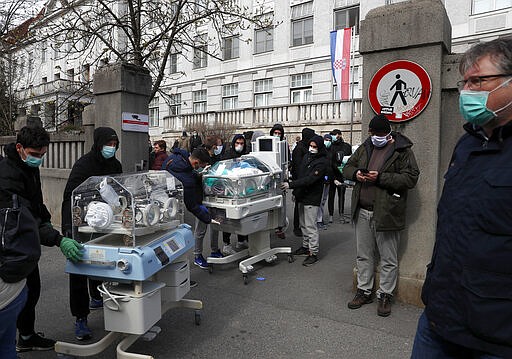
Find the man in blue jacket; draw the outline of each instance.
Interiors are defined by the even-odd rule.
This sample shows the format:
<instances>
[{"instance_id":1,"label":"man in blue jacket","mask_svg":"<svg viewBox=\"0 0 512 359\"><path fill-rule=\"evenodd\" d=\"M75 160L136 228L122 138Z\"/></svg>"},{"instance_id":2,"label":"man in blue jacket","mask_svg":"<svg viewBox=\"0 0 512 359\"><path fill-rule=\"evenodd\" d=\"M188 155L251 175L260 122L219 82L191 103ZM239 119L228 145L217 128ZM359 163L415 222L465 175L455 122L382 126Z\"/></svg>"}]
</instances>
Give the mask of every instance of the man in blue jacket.
<instances>
[{"instance_id":1,"label":"man in blue jacket","mask_svg":"<svg viewBox=\"0 0 512 359\"><path fill-rule=\"evenodd\" d=\"M464 126L466 133L458 141L445 176L444 189L438 205L438 218L435 244L431 261L428 266L422 293L425 310L419 320L412 355L412 359L433 358L512 358L512 117L512 37L508 36L487 42L482 42L469 49L462 57L459 68L463 80L458 83L460 92L459 109L467 122Z\"/></svg>"},{"instance_id":2,"label":"man in blue jacket","mask_svg":"<svg viewBox=\"0 0 512 359\"><path fill-rule=\"evenodd\" d=\"M201 147L194 150L190 155L186 150L180 149L174 149L173 153L164 161L162 168L168 171L182 183L184 191L184 202L187 209L197 218L194 233L196 241L195 251L194 249L195 259L194 263L202 268L208 268L208 264L202 254L205 228L209 223L219 223L212 219L206 207L202 205L203 195L202 178L198 171L209 165L210 161L210 156L208 152L205 148ZM213 256L221 256L218 246L214 248L217 241L213 241L211 250ZM203 235L197 235L201 232Z\"/></svg>"}]
</instances>

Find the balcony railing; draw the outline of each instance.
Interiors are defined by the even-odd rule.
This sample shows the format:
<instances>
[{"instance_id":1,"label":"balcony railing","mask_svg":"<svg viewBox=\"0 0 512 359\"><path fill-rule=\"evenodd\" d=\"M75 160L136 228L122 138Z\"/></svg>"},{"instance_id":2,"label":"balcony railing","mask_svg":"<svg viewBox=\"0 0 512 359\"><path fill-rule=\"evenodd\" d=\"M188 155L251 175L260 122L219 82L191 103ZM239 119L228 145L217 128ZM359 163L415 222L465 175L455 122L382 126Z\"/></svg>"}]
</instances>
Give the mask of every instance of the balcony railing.
<instances>
[{"instance_id":1,"label":"balcony railing","mask_svg":"<svg viewBox=\"0 0 512 359\"><path fill-rule=\"evenodd\" d=\"M89 92L89 86L85 83L63 79L59 79L49 82L41 83L41 84L24 89L18 91L19 98L23 99L27 99L35 97L43 96L57 92L72 93L83 94Z\"/></svg>"},{"instance_id":2,"label":"balcony railing","mask_svg":"<svg viewBox=\"0 0 512 359\"><path fill-rule=\"evenodd\" d=\"M169 116L164 118L159 121L159 127L165 132L179 132L185 129L191 129L197 124L207 124L211 127L221 127L227 125L232 125L239 128L270 127L277 122L289 126L301 126L325 124L331 124L350 123L352 117L354 122L360 122L361 116L361 100L354 101L354 112L352 116L351 102L332 101L295 104L289 104L274 106L221 111L215 112L183 114L178 116Z\"/></svg>"}]
</instances>

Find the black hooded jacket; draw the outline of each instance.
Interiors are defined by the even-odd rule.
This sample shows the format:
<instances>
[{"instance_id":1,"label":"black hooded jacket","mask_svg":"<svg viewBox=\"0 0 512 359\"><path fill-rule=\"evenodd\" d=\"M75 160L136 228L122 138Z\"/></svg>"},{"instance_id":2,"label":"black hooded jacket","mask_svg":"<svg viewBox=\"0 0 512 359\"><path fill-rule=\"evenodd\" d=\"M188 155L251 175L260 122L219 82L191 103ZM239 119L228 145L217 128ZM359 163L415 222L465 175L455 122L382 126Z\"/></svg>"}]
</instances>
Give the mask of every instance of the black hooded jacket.
<instances>
[{"instance_id":1,"label":"black hooded jacket","mask_svg":"<svg viewBox=\"0 0 512 359\"><path fill-rule=\"evenodd\" d=\"M294 149L292 153L292 159L290 172L294 180L298 178L298 172L300 168L302 161L303 157L308 153L309 143L310 140L315 134L314 130L310 128L304 128L302 131L302 139L297 144Z\"/></svg>"},{"instance_id":2,"label":"black hooded jacket","mask_svg":"<svg viewBox=\"0 0 512 359\"><path fill-rule=\"evenodd\" d=\"M222 160L237 158L242 156L243 155L248 153L247 148L247 141L244 136L243 134L235 134L231 142L231 144L229 148L225 150L224 157L223 155ZM235 143L237 139L242 138L245 140L243 150L240 152L236 152L235 149Z\"/></svg>"},{"instance_id":3,"label":"black hooded jacket","mask_svg":"<svg viewBox=\"0 0 512 359\"><path fill-rule=\"evenodd\" d=\"M112 129L108 127L100 127L94 130L94 142L90 151L79 159L73 166L64 191L61 214L62 216L62 233L67 236L71 236L72 223L71 212L71 199L72 191L91 176L97 176L117 174L122 173L122 164L114 157L107 159L104 158L101 152L103 146L113 139L118 141L117 149L119 146L119 141L116 132Z\"/></svg>"},{"instance_id":4,"label":"black hooded jacket","mask_svg":"<svg viewBox=\"0 0 512 359\"><path fill-rule=\"evenodd\" d=\"M323 191L323 187L328 166L327 157L327 152L322 137L314 134L307 143L308 145L308 152L303 158L300 164L297 177L290 183L290 187L292 190L297 202L307 205L320 206ZM318 148L318 153L315 154L309 153L309 142L315 141Z\"/></svg>"},{"instance_id":5,"label":"black hooded jacket","mask_svg":"<svg viewBox=\"0 0 512 359\"><path fill-rule=\"evenodd\" d=\"M270 135L272 136L275 130L277 130L281 131L280 140L282 141L284 138L284 133L285 135L284 128L281 124L277 123L279 124L275 124L270 131Z\"/></svg>"},{"instance_id":6,"label":"black hooded jacket","mask_svg":"<svg viewBox=\"0 0 512 359\"><path fill-rule=\"evenodd\" d=\"M4 149L6 157L0 161L0 208L8 208L12 206L12 196L14 193L30 202L29 208L36 221L39 222L39 231L40 241L42 245L49 246L59 245L62 238L61 234L46 223L50 223L51 219L51 215L43 202L39 168L31 167L24 163L16 149L15 143L10 143Z\"/></svg>"}]
</instances>

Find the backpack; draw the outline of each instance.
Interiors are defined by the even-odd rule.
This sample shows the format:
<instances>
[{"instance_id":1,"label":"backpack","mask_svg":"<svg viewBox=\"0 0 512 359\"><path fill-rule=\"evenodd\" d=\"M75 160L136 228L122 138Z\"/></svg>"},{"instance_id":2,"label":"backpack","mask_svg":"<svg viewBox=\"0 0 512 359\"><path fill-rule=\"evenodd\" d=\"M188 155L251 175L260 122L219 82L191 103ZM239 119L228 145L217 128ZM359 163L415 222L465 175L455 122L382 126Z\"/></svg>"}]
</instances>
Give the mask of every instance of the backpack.
<instances>
[{"instance_id":1,"label":"backpack","mask_svg":"<svg viewBox=\"0 0 512 359\"><path fill-rule=\"evenodd\" d=\"M26 200L13 193L12 200L12 208L0 208L0 278L7 283L15 283L27 277L36 267L40 257L41 251L39 233L39 224L30 211L28 206L22 205Z\"/></svg>"}]
</instances>

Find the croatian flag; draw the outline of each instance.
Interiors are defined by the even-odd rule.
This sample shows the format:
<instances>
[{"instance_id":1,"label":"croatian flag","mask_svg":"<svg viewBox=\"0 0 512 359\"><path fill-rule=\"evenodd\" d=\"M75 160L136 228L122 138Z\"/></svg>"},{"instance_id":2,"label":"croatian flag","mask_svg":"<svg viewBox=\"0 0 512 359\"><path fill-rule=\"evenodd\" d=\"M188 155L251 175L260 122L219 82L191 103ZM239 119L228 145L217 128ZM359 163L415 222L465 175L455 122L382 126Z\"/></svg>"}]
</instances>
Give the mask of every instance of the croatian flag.
<instances>
[{"instance_id":1,"label":"croatian flag","mask_svg":"<svg viewBox=\"0 0 512 359\"><path fill-rule=\"evenodd\" d=\"M335 80L339 94L341 100L349 100L350 70L350 59L351 37L351 28L346 28L342 30L331 31L330 36L330 40L331 57L333 76Z\"/></svg>"}]
</instances>

